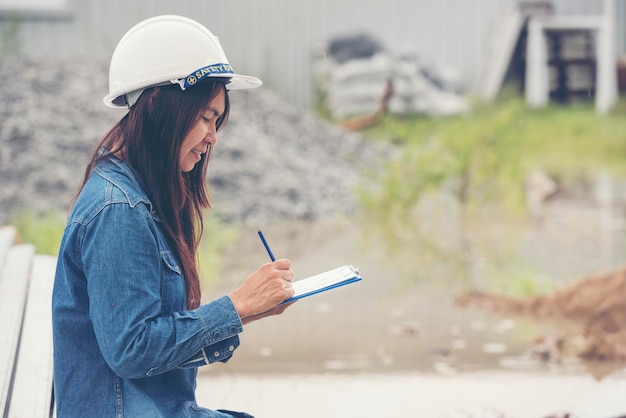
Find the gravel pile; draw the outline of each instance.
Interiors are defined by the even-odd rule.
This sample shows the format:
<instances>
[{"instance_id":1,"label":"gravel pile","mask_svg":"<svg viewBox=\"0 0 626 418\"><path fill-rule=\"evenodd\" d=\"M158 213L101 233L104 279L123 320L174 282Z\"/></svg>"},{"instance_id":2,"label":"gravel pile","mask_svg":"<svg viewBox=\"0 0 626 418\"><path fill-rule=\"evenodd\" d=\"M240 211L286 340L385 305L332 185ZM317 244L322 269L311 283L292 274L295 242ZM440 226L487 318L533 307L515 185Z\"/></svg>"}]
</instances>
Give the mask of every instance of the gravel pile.
<instances>
[{"instance_id":1,"label":"gravel pile","mask_svg":"<svg viewBox=\"0 0 626 418\"><path fill-rule=\"evenodd\" d=\"M214 211L227 221L250 223L277 220L303 220L328 218L340 213L350 213L356 209L354 189L364 178L363 173L390 156L390 151L365 140L357 134L348 133L288 104L268 87L248 91L231 92L232 114L228 125L221 134L209 169L209 175ZM107 63L73 59L46 61L21 58L3 58L0 62L0 76L4 82L0 84L0 224L8 222L11 214L21 210L40 212L55 209L65 211L80 182L85 165L97 141L125 112L105 107L100 99L107 93Z\"/></svg>"}]
</instances>

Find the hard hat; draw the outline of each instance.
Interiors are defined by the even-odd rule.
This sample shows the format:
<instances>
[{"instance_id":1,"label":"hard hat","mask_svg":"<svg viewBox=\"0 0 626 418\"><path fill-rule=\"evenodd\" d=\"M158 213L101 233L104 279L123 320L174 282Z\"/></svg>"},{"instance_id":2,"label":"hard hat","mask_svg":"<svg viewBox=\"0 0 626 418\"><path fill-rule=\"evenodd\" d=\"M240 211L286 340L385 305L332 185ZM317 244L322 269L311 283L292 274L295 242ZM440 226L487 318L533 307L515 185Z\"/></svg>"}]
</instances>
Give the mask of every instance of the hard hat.
<instances>
[{"instance_id":1,"label":"hard hat","mask_svg":"<svg viewBox=\"0 0 626 418\"><path fill-rule=\"evenodd\" d=\"M183 90L208 77L228 78L227 88L231 90L259 87L263 82L255 77L236 74L227 59L217 37L201 24L186 17L171 15L164 15L150 18L139 23L129 30L122 38L115 49L111 59L109 71L109 94L102 99L106 105L112 107L132 107L145 88L159 85L178 84Z\"/></svg>"}]
</instances>

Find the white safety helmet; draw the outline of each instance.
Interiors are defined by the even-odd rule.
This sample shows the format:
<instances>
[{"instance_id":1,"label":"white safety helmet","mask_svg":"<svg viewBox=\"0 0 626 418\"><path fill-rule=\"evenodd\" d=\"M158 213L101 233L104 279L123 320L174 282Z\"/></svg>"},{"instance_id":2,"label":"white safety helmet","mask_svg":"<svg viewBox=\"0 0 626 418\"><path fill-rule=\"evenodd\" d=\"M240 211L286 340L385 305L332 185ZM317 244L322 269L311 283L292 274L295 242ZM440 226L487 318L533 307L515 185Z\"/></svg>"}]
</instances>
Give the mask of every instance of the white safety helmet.
<instances>
[{"instance_id":1,"label":"white safety helmet","mask_svg":"<svg viewBox=\"0 0 626 418\"><path fill-rule=\"evenodd\" d=\"M132 107L145 88L159 85L178 84L183 90L208 77L228 78L227 88L231 90L259 87L263 82L255 77L236 74L227 59L217 37L201 24L186 17L171 15L164 15L147 19L137 24L126 33L119 42L112 56L109 71L109 94L102 99L108 107Z\"/></svg>"}]
</instances>

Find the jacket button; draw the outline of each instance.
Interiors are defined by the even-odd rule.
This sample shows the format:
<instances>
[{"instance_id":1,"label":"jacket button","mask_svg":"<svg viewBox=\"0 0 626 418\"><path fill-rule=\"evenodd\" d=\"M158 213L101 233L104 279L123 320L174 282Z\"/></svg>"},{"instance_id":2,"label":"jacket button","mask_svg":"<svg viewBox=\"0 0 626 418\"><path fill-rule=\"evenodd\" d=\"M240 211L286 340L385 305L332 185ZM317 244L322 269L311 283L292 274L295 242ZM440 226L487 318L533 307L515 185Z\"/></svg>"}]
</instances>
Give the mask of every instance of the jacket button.
<instances>
[{"instance_id":1,"label":"jacket button","mask_svg":"<svg viewBox=\"0 0 626 418\"><path fill-rule=\"evenodd\" d=\"M228 348L230 352L233 352L235 348L232 344L231 346L228 347L230 348Z\"/></svg>"},{"instance_id":2,"label":"jacket button","mask_svg":"<svg viewBox=\"0 0 626 418\"><path fill-rule=\"evenodd\" d=\"M219 357L220 353L219 351L215 351L214 353L214 357Z\"/></svg>"}]
</instances>

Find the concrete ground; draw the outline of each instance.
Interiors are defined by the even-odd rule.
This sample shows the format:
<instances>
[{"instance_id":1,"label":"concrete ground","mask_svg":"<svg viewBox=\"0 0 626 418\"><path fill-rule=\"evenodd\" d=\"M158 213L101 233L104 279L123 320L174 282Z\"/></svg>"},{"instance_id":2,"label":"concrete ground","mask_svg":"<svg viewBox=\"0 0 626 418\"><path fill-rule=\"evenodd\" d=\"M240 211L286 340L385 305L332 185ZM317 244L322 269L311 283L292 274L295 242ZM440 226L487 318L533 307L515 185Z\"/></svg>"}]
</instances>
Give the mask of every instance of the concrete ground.
<instances>
[{"instance_id":1,"label":"concrete ground","mask_svg":"<svg viewBox=\"0 0 626 418\"><path fill-rule=\"evenodd\" d=\"M626 374L620 374L598 381L587 375L572 375L498 371L460 374L451 376L412 374L379 375L359 374L275 375L201 374L198 382L197 395L199 404L207 407L246 411L258 418L318 418L355 417L486 418L544 418L549 416L564 417L556 414L568 412L572 418L614 418L626 414Z\"/></svg>"}]
</instances>

